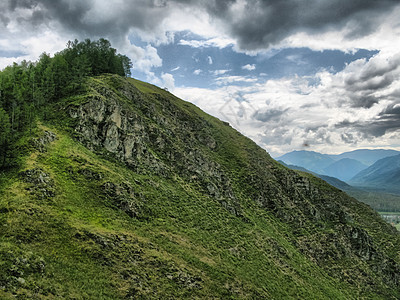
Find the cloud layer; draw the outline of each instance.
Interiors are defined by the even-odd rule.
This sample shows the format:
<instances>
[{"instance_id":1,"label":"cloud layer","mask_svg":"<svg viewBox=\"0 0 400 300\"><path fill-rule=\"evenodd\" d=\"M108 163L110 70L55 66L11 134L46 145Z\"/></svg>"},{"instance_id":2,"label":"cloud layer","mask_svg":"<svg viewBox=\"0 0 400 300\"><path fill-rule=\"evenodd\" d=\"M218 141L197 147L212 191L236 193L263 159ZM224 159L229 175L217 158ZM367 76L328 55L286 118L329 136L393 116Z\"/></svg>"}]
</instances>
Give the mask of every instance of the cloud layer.
<instances>
[{"instance_id":1,"label":"cloud layer","mask_svg":"<svg viewBox=\"0 0 400 300\"><path fill-rule=\"evenodd\" d=\"M167 31L189 30L198 34L206 35L202 27L209 31L209 35L228 36L235 39L239 48L246 50L267 49L300 32L317 35L329 32L344 32L344 37L349 40L370 35L379 29L387 15L399 4L397 0L356 0L352 1L342 0L312 0L308 1L298 0L155 0L123 0L115 1L93 0L82 1L78 0L5 0L0 5L0 25L3 30L10 31L19 26L26 28L38 29L45 25L52 29L56 29L71 33L79 37L103 36L123 41L133 30L138 34L149 39L164 41L168 40Z\"/></svg>"},{"instance_id":2,"label":"cloud layer","mask_svg":"<svg viewBox=\"0 0 400 300\"><path fill-rule=\"evenodd\" d=\"M400 138L400 70L397 66L397 56L385 58L381 52L369 60L359 59L349 64L340 72L333 74L325 70L310 76L264 80L251 77L246 79L258 81L245 87L232 84L227 84L213 91L203 89L179 88L175 92L182 97L190 100L205 110L229 122L232 126L245 133L269 151L277 154L297 149L306 149L318 151L333 152L347 151L359 147L399 147Z\"/></svg>"}]
</instances>

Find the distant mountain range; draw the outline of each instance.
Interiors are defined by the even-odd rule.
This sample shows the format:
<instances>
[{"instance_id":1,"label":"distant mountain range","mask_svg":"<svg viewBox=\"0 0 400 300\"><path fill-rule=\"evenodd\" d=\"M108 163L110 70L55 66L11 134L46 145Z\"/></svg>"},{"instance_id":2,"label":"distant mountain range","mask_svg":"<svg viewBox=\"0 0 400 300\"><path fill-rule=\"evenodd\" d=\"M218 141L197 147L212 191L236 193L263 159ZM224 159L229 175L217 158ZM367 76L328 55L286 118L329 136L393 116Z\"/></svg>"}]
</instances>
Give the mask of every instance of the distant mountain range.
<instances>
[{"instance_id":1,"label":"distant mountain range","mask_svg":"<svg viewBox=\"0 0 400 300\"><path fill-rule=\"evenodd\" d=\"M316 173L299 166L289 165L282 161L278 161L282 164L291 169L313 174L315 176L320 178L329 184L345 192L356 199L369 205L376 210L382 212L400 212L400 192L398 186L400 186L398 168L394 167L399 164L399 155L395 156L389 157L377 162L372 166L362 172L354 178L354 182L350 180L351 185L337 178ZM381 167L388 163L392 165L387 168ZM378 172L382 175L377 176ZM381 181L377 179L382 178ZM372 172L367 172L368 170Z\"/></svg>"},{"instance_id":2,"label":"distant mountain range","mask_svg":"<svg viewBox=\"0 0 400 300\"><path fill-rule=\"evenodd\" d=\"M331 176L323 175L316 173L302 167L294 165L290 165L283 162L284 161L279 160L278 162L279 162L285 166L293 170L296 170L313 174L313 175L322 179L331 185L342 190L347 191L356 189L345 182L337 178Z\"/></svg>"},{"instance_id":3,"label":"distant mountain range","mask_svg":"<svg viewBox=\"0 0 400 300\"><path fill-rule=\"evenodd\" d=\"M365 170L370 166L382 159L395 156L400 155L400 151L379 149L373 150L365 149L355 150L356 151L346 152L338 155L324 154L312 151L293 151L277 158L276 159L284 162L285 164L298 166L321 175L325 175L337 178L343 181L347 182L364 170ZM363 180L360 177L357 182L361 184ZM369 185L369 182L364 184Z\"/></svg>"},{"instance_id":4,"label":"distant mountain range","mask_svg":"<svg viewBox=\"0 0 400 300\"><path fill-rule=\"evenodd\" d=\"M277 158L276 159L284 162L285 164L299 166L316 173L321 174L325 173L323 170L333 164L336 161L328 155L312 151L294 151Z\"/></svg>"},{"instance_id":5,"label":"distant mountain range","mask_svg":"<svg viewBox=\"0 0 400 300\"><path fill-rule=\"evenodd\" d=\"M349 181L350 184L356 186L377 188L392 192L400 193L400 155L397 155L384 158L379 160L369 167L365 169L360 172Z\"/></svg>"},{"instance_id":6,"label":"distant mountain range","mask_svg":"<svg viewBox=\"0 0 400 300\"><path fill-rule=\"evenodd\" d=\"M348 152L345 152L341 154L337 155L327 155L335 160L339 160L344 158L348 158L357 160L365 165L369 166L373 164L379 160L386 157L393 156L400 154L400 152L395 150L377 149L361 149L352 151Z\"/></svg>"},{"instance_id":7,"label":"distant mountain range","mask_svg":"<svg viewBox=\"0 0 400 300\"><path fill-rule=\"evenodd\" d=\"M344 181L348 181L361 171L367 168L369 166L364 164L357 160L349 158L343 158L333 163L327 167L323 170L325 174L329 175Z\"/></svg>"}]
</instances>

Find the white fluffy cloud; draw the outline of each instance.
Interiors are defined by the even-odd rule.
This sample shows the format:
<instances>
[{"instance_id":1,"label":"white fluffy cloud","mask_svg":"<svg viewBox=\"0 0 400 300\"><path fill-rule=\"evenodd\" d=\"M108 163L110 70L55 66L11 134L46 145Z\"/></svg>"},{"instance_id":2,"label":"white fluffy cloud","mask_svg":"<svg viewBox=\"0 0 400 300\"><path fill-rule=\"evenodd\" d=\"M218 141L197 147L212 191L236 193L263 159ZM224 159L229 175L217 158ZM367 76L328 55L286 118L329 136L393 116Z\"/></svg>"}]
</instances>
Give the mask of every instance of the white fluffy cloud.
<instances>
[{"instance_id":1,"label":"white fluffy cloud","mask_svg":"<svg viewBox=\"0 0 400 300\"><path fill-rule=\"evenodd\" d=\"M357 147L392 147L400 144L400 68L398 68L398 57L379 53L368 61L364 59L357 60L347 65L343 71L333 74L324 70L312 76L283 78L279 79L255 82L244 87L235 85L236 82L247 78L221 77L226 84L217 90L185 88L178 88L174 92L185 99L189 100L208 112L228 122L234 127L254 140L273 154L277 155L296 149L305 149L332 153L351 150Z\"/></svg>"},{"instance_id":2,"label":"white fluffy cloud","mask_svg":"<svg viewBox=\"0 0 400 300\"><path fill-rule=\"evenodd\" d=\"M256 68L255 64L247 64L241 67L243 68L241 69L251 71L256 69Z\"/></svg>"}]
</instances>

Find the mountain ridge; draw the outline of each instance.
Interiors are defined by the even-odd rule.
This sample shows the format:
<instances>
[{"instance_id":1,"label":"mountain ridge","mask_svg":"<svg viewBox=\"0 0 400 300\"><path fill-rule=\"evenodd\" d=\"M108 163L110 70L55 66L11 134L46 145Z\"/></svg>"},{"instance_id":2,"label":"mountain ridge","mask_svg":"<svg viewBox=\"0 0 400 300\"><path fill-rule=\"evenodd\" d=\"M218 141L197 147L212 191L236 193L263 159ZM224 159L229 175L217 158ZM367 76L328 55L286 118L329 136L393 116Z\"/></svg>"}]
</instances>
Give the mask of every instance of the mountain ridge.
<instances>
[{"instance_id":1,"label":"mountain ridge","mask_svg":"<svg viewBox=\"0 0 400 300\"><path fill-rule=\"evenodd\" d=\"M364 186L385 189L398 193L400 193L400 179L400 155L396 155L380 159L372 165L366 169L362 171L353 177L350 181L351 184L358 186Z\"/></svg>"},{"instance_id":2,"label":"mountain ridge","mask_svg":"<svg viewBox=\"0 0 400 300\"><path fill-rule=\"evenodd\" d=\"M114 75L103 75L87 79L84 92L49 105L52 116L38 122L33 129L34 139L26 138L24 146L26 150L21 168L12 173L2 173L0 209L0 247L1 255L0 296L6 299L16 297L71 297L117 299L140 297L149 298L251 298L292 298L347 299L363 297L399 297L400 265L398 254L400 243L399 233L370 208L312 175L287 169L272 159L264 150L223 122L206 114L192 104L181 100L164 90L143 82Z\"/></svg>"},{"instance_id":3,"label":"mountain ridge","mask_svg":"<svg viewBox=\"0 0 400 300\"><path fill-rule=\"evenodd\" d=\"M319 174L334 177L346 182L371 165L380 159L400 154L400 152L395 150L381 149L360 149L340 154L323 154L318 152L305 150L289 152L275 159L277 160L281 160L290 165L294 165L303 167L306 169Z\"/></svg>"},{"instance_id":4,"label":"mountain ridge","mask_svg":"<svg viewBox=\"0 0 400 300\"><path fill-rule=\"evenodd\" d=\"M327 167L323 169L324 173L332 177L334 177L346 182L352 178L361 171L367 168L368 166L364 164L357 160L349 158L340 158L342 159L336 161Z\"/></svg>"}]
</instances>

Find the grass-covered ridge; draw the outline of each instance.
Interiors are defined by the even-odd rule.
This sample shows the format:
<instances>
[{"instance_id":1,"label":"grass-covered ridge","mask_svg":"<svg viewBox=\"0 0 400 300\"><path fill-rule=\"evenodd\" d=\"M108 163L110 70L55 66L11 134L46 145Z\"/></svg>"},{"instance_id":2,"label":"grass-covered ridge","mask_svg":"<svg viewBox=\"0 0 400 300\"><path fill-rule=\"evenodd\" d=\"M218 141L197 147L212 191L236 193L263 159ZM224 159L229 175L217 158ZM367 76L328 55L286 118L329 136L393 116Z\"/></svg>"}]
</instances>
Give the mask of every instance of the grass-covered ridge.
<instances>
[{"instance_id":1,"label":"grass-covered ridge","mask_svg":"<svg viewBox=\"0 0 400 300\"><path fill-rule=\"evenodd\" d=\"M31 139L24 140L27 149L19 170L2 173L0 207L0 298L53 298L95 299L164 298L331 299L382 298L399 297L398 286L380 273L380 261L367 257L370 253L398 263L399 237L373 211L314 177L288 170L272 160L265 151L224 123L206 114L192 104L182 101L168 92L143 82L112 75L107 75L89 79L84 93L54 104L56 119L37 122Z\"/></svg>"}]
</instances>

